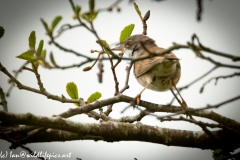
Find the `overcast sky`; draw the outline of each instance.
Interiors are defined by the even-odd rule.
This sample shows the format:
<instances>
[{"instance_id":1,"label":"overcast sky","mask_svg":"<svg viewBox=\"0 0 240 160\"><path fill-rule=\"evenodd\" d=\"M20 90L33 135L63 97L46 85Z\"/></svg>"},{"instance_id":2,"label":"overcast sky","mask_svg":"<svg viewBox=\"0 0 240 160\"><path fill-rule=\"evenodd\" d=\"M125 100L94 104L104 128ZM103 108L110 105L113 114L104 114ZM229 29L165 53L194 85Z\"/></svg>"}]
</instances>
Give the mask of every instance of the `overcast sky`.
<instances>
[{"instance_id":1,"label":"overcast sky","mask_svg":"<svg viewBox=\"0 0 240 160\"><path fill-rule=\"evenodd\" d=\"M240 4L240 0L222 1L224 0L214 1L205 0L203 5L204 9L201 22L196 22L196 6L195 1L189 1L169 0L157 3L158 2L138 0L137 3L143 14L149 10L151 11L151 15L148 21L148 36L156 40L156 43L161 47L166 48L171 46L173 42L184 44L191 39L192 34L196 33L203 44L213 49L236 55L240 55L239 51L240 31L240 12L239 8ZM15 57L28 49L28 36L32 30L36 30L37 44L42 38L45 42L45 47L49 53L52 51L59 65L70 65L74 63L79 63L82 59L73 55L63 52L48 43L49 38L45 35L45 31L40 21L40 17L50 24L52 20L55 16L61 15L63 19L57 27L66 23L77 24L77 21L72 19L73 13L68 1L46 0L39 1L23 0L19 1L7 0L0 0L0 26L5 27L5 35L0 41L0 62L10 71L17 69L25 62ZM163 145L141 142L116 142L112 143L88 141L77 141L73 142L68 142L29 144L27 146L36 151L47 151L50 153L71 153L71 159L82 158L83 160L102 159L108 160L113 159L124 159L133 160L134 157L139 160L150 159L166 159L170 160L177 159L207 159L212 159L210 150L204 150L188 148L174 147L167 147ZM102 99L111 97L114 93L114 84L113 79L109 65L106 60L104 71L103 84L98 84L96 75L98 71L97 66L88 72L82 72L82 68L63 70L50 70L42 68L38 69L45 87L50 93L59 95L63 94L67 96L65 89L66 83L73 81L78 85L79 91L79 96L85 99L91 94L96 91L102 92ZM224 80L220 80L216 86L213 81L207 85L202 95L198 92L203 83L213 76L223 75L227 75L235 72L237 70L221 68L202 80L192 87L182 92L182 94L189 106L194 108L203 107L209 104L215 104L221 102L239 94L239 78L235 78ZM131 24L135 24L135 28L132 34L138 34L142 32L142 24L132 4L127 1L123 1L119 6L121 10L120 14L115 9L111 13L102 11L94 22L95 28L101 38L106 40L110 44L118 42L120 33L124 26ZM49 100L44 96L14 88L8 100L8 108L10 112L19 113L25 113L29 112L37 115L48 116L61 113L75 106L71 104L63 104L53 100ZM181 59L182 75L178 87L184 86L202 74L208 71L213 65L197 58L194 53L188 50L178 50L173 52ZM92 56L97 56L89 52L92 49L101 49L95 42L96 38L84 28L76 28L63 34L57 41L62 45L84 54L88 54ZM154 117L147 117L142 120L142 123L155 126L198 131L202 131L199 127L191 124L180 122L175 123L171 122L162 122L156 121ZM142 99L153 103L166 104L170 102L172 95L170 91L158 93L147 89L142 95ZM213 111L236 120L240 122L239 111L239 101L237 101ZM35 76L31 73L25 71L19 75L19 79L23 84L38 88ZM131 73L130 82L130 88L124 94L134 97L142 88ZM120 86L123 87L125 79L125 68L128 62L122 62L117 69ZM120 112L127 104L122 103L113 106L114 112L110 114L114 119L123 116ZM82 122L96 122L85 115L71 117L71 120ZM6 92L8 88L7 77L0 71L0 85ZM96 8L102 8L111 5L112 1L96 1ZM73 1L82 7L83 12L88 10L88 1ZM10 144L4 141L0 140L0 151L7 151ZM139 111L130 109L123 115L135 115ZM233 62L220 57L219 61L226 63L233 64ZM20 153L21 149L12 151L15 153ZM175 101L174 105L179 105Z\"/></svg>"}]
</instances>

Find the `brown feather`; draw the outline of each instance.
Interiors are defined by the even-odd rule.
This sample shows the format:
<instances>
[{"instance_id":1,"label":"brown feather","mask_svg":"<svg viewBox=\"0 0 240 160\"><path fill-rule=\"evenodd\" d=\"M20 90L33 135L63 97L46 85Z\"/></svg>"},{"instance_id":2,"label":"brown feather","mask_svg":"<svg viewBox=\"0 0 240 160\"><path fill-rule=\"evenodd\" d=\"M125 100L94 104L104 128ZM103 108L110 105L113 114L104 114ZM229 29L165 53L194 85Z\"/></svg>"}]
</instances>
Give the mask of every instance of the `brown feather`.
<instances>
[{"instance_id":1,"label":"brown feather","mask_svg":"<svg viewBox=\"0 0 240 160\"><path fill-rule=\"evenodd\" d=\"M150 70L152 67L158 64L163 62L166 59L177 58L173 53L169 53L167 54L162 55L164 56L157 56L150 58L145 59L138 61L135 62L134 69L134 73L136 77L138 77ZM159 52L161 52L165 49L155 46L154 47L146 48L150 51L149 52L158 54L160 55ZM149 55L147 51L143 50L142 53L138 54L141 56L139 58L145 57Z\"/></svg>"}]
</instances>

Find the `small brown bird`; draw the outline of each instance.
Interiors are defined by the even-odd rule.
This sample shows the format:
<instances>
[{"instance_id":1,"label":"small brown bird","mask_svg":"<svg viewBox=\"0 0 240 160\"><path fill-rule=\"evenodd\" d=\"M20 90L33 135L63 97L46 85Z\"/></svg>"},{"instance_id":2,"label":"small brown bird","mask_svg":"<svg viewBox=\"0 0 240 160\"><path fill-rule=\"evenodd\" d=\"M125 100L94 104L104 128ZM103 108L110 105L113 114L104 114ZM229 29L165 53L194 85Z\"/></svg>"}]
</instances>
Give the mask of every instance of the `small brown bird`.
<instances>
[{"instance_id":1,"label":"small brown bird","mask_svg":"<svg viewBox=\"0 0 240 160\"><path fill-rule=\"evenodd\" d=\"M145 35L141 34L137 34L132 36L127 39L117 47L112 49L113 50L123 51L126 54L131 58L136 61L134 63L134 74L137 81L145 88L136 96L137 104L139 105L142 92L147 88L152 90L162 92L160 91L165 91L169 90L176 96L172 89L175 88L180 96L182 101L180 102L182 107L187 107L186 103L180 94L176 87L181 75L181 67L178 59L172 52L165 54L160 53L165 50L157 46L154 40Z\"/></svg>"}]
</instances>

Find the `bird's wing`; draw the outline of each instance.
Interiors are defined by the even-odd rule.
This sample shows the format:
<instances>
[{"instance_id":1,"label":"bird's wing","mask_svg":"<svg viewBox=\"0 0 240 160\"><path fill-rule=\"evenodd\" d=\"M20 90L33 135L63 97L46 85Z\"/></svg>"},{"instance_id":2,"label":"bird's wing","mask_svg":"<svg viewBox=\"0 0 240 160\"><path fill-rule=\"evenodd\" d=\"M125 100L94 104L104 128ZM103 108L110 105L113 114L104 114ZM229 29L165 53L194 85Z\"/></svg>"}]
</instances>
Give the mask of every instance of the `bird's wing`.
<instances>
[{"instance_id":1,"label":"bird's wing","mask_svg":"<svg viewBox=\"0 0 240 160\"><path fill-rule=\"evenodd\" d=\"M135 62L134 71L136 77L138 77L145 73L149 70L154 66L157 64L161 63L163 62L165 58L163 57L157 56L155 57L149 58L141 60Z\"/></svg>"},{"instance_id":2,"label":"bird's wing","mask_svg":"<svg viewBox=\"0 0 240 160\"><path fill-rule=\"evenodd\" d=\"M168 53L170 54L166 54L161 56L156 56L154 57L141 60L135 62L134 71L135 76L138 77L150 70L152 67L158 64L163 62L165 59L174 60L178 60L176 56L172 53ZM154 49L155 53L158 53L164 50L163 48L155 47L154 47L149 50L149 51L153 53L154 53L153 51ZM144 57L148 55L148 54L145 50L141 55L140 57Z\"/></svg>"}]
</instances>

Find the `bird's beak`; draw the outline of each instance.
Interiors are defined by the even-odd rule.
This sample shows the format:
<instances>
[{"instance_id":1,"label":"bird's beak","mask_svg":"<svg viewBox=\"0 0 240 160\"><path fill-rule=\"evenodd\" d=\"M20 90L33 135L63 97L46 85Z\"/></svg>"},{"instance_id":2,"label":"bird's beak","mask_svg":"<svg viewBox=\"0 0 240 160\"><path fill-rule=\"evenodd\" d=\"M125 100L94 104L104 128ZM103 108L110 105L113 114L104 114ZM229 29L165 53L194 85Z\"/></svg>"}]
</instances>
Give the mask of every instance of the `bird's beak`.
<instances>
[{"instance_id":1,"label":"bird's beak","mask_svg":"<svg viewBox=\"0 0 240 160\"><path fill-rule=\"evenodd\" d=\"M123 45L120 45L114 48L112 48L112 50L119 51L123 51L124 49Z\"/></svg>"}]
</instances>

